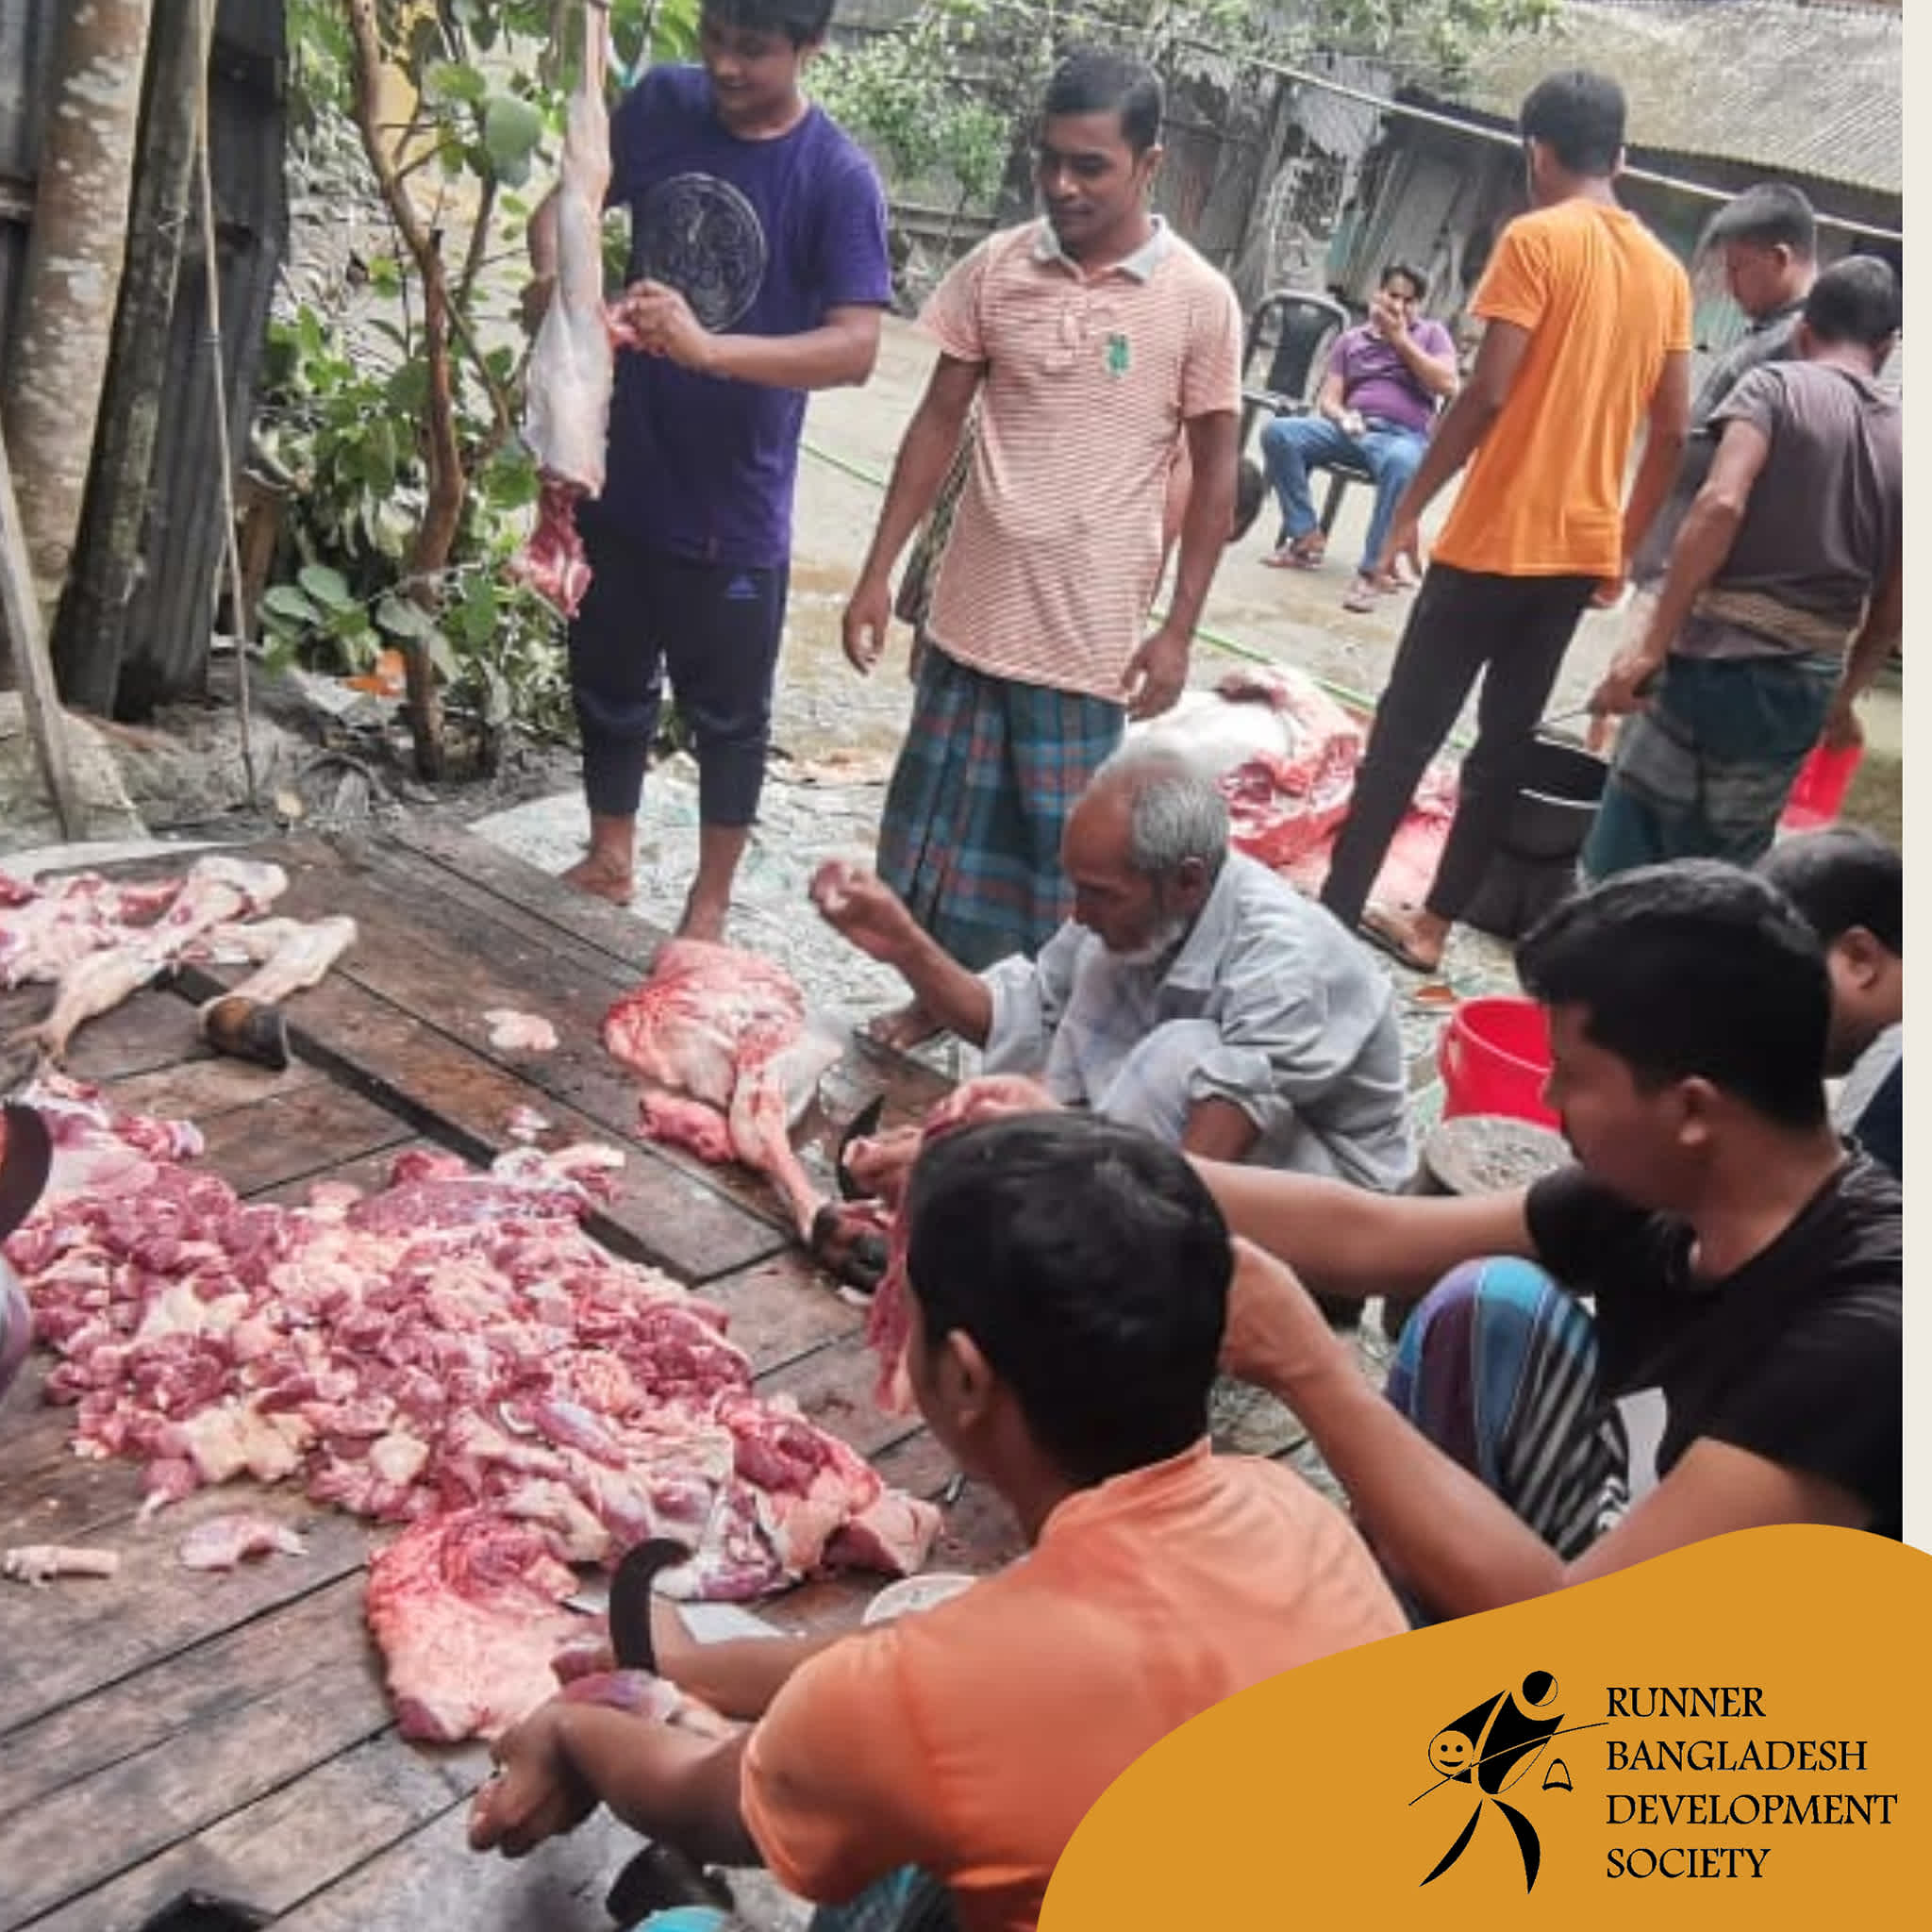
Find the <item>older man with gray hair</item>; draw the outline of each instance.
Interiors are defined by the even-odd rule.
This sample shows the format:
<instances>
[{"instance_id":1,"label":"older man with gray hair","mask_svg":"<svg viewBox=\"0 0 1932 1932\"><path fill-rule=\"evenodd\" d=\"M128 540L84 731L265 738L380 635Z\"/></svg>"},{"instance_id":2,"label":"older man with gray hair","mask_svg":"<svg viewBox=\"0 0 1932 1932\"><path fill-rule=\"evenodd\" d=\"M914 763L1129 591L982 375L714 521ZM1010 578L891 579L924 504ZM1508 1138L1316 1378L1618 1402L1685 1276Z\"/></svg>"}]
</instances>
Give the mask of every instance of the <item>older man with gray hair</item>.
<instances>
[{"instance_id":1,"label":"older man with gray hair","mask_svg":"<svg viewBox=\"0 0 1932 1932\"><path fill-rule=\"evenodd\" d=\"M984 1052L985 1072L1035 1075L1058 1100L1143 1128L1191 1154L1329 1175L1382 1191L1402 1186L1412 1169L1405 1062L1390 984L1337 920L1260 864L1229 850L1228 816L1219 791L1168 748L1133 741L1102 766L1070 814L1060 850L1075 912L1032 961L1014 957L975 974L944 953L876 876L836 861L820 868L811 893L824 917L855 945L898 971L929 1014Z\"/></svg>"}]
</instances>

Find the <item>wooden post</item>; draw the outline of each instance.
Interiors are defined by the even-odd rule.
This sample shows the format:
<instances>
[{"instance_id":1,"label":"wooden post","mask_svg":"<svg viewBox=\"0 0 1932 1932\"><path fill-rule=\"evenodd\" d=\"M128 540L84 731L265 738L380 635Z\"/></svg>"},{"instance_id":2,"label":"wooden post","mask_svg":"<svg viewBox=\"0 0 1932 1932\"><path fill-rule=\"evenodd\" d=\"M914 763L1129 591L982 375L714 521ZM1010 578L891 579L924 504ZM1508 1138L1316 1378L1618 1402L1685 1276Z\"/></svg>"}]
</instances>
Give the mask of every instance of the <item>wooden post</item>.
<instances>
[{"instance_id":1,"label":"wooden post","mask_svg":"<svg viewBox=\"0 0 1932 1932\"><path fill-rule=\"evenodd\" d=\"M4 435L0 433L0 628L9 641L29 732L65 838L75 841L86 836L86 815L70 763L66 726L42 626L41 611Z\"/></svg>"},{"instance_id":2,"label":"wooden post","mask_svg":"<svg viewBox=\"0 0 1932 1932\"><path fill-rule=\"evenodd\" d=\"M34 208L0 410L8 442L21 453L25 540L44 618L48 623L66 584L88 478L125 250L133 159L150 19L149 0L94 0L59 10L59 51L45 109Z\"/></svg>"}]
</instances>

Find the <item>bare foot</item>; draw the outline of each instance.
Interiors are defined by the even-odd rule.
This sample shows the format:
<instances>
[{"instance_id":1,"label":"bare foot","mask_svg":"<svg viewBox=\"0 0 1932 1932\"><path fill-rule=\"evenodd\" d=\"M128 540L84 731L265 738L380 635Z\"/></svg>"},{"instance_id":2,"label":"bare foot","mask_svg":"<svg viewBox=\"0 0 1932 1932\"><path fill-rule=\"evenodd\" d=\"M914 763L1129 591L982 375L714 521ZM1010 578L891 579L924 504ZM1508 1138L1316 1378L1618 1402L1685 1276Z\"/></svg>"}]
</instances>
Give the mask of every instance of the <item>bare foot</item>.
<instances>
[{"instance_id":1,"label":"bare foot","mask_svg":"<svg viewBox=\"0 0 1932 1932\"><path fill-rule=\"evenodd\" d=\"M562 882L587 895L599 897L621 907L629 907L634 894L634 881L632 874L593 852L561 874Z\"/></svg>"},{"instance_id":2,"label":"bare foot","mask_svg":"<svg viewBox=\"0 0 1932 1932\"><path fill-rule=\"evenodd\" d=\"M677 928L677 937L717 943L724 943L730 901L700 900L693 894L688 898Z\"/></svg>"},{"instance_id":3,"label":"bare foot","mask_svg":"<svg viewBox=\"0 0 1932 1932\"><path fill-rule=\"evenodd\" d=\"M874 1018L865 1027L866 1036L875 1043L901 1052L906 1052L934 1037L942 1030L937 1019L916 1001L904 1008Z\"/></svg>"}]
</instances>

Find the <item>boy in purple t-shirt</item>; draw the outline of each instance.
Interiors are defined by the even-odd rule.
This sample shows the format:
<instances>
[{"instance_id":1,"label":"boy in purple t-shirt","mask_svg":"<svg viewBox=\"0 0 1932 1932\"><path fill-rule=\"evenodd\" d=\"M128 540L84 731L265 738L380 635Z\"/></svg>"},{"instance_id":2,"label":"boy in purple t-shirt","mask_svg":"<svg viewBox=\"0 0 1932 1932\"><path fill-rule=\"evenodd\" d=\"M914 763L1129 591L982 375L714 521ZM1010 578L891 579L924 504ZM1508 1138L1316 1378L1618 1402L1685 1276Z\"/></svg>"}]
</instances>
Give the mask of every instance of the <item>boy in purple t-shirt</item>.
<instances>
[{"instance_id":1,"label":"boy in purple t-shirt","mask_svg":"<svg viewBox=\"0 0 1932 1932\"><path fill-rule=\"evenodd\" d=\"M1313 415L1277 418L1263 428L1261 445L1266 472L1280 499L1284 522L1279 546L1266 560L1271 566L1310 569L1320 565L1325 545L1310 496L1308 471L1339 459L1359 461L1375 478L1375 502L1359 570L1342 604L1345 609L1364 611L1397 584L1374 569L1393 507L1418 466L1440 403L1455 393L1458 381L1454 343L1443 325L1416 316L1427 290L1424 276L1402 262L1386 267L1367 322L1337 338Z\"/></svg>"},{"instance_id":2,"label":"boy in purple t-shirt","mask_svg":"<svg viewBox=\"0 0 1932 1932\"><path fill-rule=\"evenodd\" d=\"M700 772L700 858L678 930L691 938L722 939L738 865L759 803L786 600L795 475L807 391L868 380L891 289L883 192L866 156L799 88L830 22L834 0L705 0L699 36L703 65L649 70L613 115L610 203L631 210L630 309L644 350L618 356L605 492L578 511L593 578L568 641L591 828L589 855L564 876L578 889L625 905L632 895L637 812L666 675L692 739ZM547 202L529 228L539 290L556 272L555 222Z\"/></svg>"}]
</instances>

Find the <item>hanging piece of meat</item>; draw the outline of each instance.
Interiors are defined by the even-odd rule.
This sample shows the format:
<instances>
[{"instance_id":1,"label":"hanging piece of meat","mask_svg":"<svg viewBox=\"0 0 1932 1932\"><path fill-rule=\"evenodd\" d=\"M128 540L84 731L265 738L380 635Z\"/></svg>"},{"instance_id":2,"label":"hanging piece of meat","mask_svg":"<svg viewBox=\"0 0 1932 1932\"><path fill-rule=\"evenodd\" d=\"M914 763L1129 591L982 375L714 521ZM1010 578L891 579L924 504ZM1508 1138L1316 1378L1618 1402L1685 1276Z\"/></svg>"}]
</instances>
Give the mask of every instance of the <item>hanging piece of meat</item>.
<instances>
[{"instance_id":1,"label":"hanging piece of meat","mask_svg":"<svg viewBox=\"0 0 1932 1932\"><path fill-rule=\"evenodd\" d=\"M755 953L705 941L675 939L659 949L649 980L611 1007L603 1025L607 1050L655 1084L642 1102L643 1130L650 1138L684 1147L717 1164L735 1158L769 1178L784 1197L802 1240L808 1241L825 1195L806 1172L790 1141L791 1124L811 1101L820 1075L839 1058L840 1046L808 1024L802 991L783 968Z\"/></svg>"},{"instance_id":2,"label":"hanging piece of meat","mask_svg":"<svg viewBox=\"0 0 1932 1932\"><path fill-rule=\"evenodd\" d=\"M525 438L542 476L538 521L514 572L567 617L575 615L591 580L591 570L575 517L578 501L602 494L613 375L613 348L603 291L602 217L611 169L601 6L585 4L583 69L569 106L557 200L558 274L556 292L537 335L528 370Z\"/></svg>"}]
</instances>

